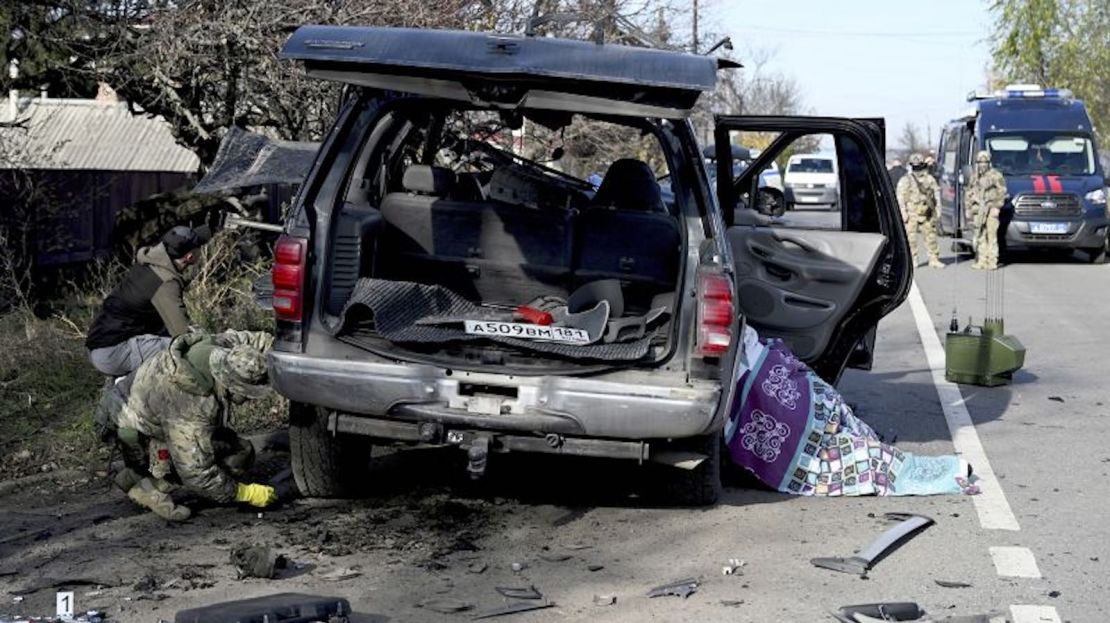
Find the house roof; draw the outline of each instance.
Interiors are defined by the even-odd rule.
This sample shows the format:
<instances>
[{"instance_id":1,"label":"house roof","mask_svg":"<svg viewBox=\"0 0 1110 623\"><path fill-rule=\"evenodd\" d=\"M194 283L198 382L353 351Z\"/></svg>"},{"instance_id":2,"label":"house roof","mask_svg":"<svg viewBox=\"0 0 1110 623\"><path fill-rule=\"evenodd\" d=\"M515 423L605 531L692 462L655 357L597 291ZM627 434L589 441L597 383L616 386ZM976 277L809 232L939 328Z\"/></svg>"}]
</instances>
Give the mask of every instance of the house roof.
<instances>
[{"instance_id":1,"label":"house roof","mask_svg":"<svg viewBox=\"0 0 1110 623\"><path fill-rule=\"evenodd\" d=\"M12 100L4 99L0 104L0 109L9 123L0 127L0 168L196 173L200 161L193 152L176 143L169 125L162 118L132 114L125 103L82 99L23 98L18 100L14 122L10 115Z\"/></svg>"}]
</instances>

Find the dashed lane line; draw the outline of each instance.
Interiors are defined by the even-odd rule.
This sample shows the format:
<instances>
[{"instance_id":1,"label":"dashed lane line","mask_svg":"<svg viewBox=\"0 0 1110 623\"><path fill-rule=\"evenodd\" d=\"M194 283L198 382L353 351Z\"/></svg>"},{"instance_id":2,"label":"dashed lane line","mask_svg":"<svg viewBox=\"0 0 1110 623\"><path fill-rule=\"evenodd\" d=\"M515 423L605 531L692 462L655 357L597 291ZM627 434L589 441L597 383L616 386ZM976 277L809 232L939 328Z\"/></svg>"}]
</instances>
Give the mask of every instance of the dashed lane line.
<instances>
[{"instance_id":1,"label":"dashed lane line","mask_svg":"<svg viewBox=\"0 0 1110 623\"><path fill-rule=\"evenodd\" d=\"M1042 576L1032 551L1023 547L990 547L990 554L996 568L997 574L1001 577L1030 578L1041 578Z\"/></svg>"},{"instance_id":2,"label":"dashed lane line","mask_svg":"<svg viewBox=\"0 0 1110 623\"><path fill-rule=\"evenodd\" d=\"M1051 606L1029 605L1012 605L1010 609L1013 623L1061 623L1061 620L1055 608Z\"/></svg>"},{"instance_id":3,"label":"dashed lane line","mask_svg":"<svg viewBox=\"0 0 1110 623\"><path fill-rule=\"evenodd\" d=\"M1020 526L994 473L967 409L959 387L945 378L945 352L936 334L934 326L919 290L914 282L909 297L910 304L934 383L956 451L973 466L982 493L972 497L982 529L1020 531Z\"/></svg>"}]
</instances>

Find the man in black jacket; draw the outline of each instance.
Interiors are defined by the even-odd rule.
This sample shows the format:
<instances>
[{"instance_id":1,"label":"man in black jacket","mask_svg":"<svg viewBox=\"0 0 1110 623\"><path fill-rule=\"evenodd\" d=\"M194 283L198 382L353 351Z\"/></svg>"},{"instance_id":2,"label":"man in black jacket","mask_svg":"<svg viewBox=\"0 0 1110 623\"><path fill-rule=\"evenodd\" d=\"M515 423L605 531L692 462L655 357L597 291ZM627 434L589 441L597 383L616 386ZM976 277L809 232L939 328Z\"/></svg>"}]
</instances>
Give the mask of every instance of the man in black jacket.
<instances>
[{"instance_id":1,"label":"man in black jacket","mask_svg":"<svg viewBox=\"0 0 1110 623\"><path fill-rule=\"evenodd\" d=\"M123 376L138 368L141 363L168 347L171 339L188 331L189 323L183 300L184 281L182 275L185 269L198 259L197 250L210 239L211 235L206 225L195 229L179 225L166 233L159 244L139 250L136 262L104 302L89 331L86 342L92 364L98 371L111 376Z\"/></svg>"}]
</instances>

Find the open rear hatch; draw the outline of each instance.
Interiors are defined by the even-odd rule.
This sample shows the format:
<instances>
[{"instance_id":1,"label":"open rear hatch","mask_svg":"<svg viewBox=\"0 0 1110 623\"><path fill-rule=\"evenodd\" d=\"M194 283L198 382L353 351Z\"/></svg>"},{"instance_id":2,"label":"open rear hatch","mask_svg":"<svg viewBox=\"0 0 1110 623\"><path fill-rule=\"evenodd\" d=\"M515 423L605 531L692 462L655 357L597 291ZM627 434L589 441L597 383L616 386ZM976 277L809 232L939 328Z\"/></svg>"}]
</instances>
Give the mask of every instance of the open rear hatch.
<instances>
[{"instance_id":1,"label":"open rear hatch","mask_svg":"<svg viewBox=\"0 0 1110 623\"><path fill-rule=\"evenodd\" d=\"M592 113L636 115L673 118L687 115L702 91L714 89L719 62L714 58L654 49L562 39L454 31L389 28L309 25L298 28L282 49L282 58L303 61L309 76L359 85L501 107L524 107Z\"/></svg>"}]
</instances>

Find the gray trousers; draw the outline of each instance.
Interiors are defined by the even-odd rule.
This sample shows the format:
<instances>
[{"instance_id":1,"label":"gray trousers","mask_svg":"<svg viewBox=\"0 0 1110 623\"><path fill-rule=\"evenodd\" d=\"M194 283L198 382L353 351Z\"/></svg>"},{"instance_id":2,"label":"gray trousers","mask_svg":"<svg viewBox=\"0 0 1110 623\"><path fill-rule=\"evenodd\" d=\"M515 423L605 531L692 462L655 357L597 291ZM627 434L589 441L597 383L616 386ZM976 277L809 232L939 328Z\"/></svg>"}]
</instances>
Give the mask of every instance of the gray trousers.
<instances>
[{"instance_id":1,"label":"gray trousers","mask_svg":"<svg viewBox=\"0 0 1110 623\"><path fill-rule=\"evenodd\" d=\"M171 342L171 338L152 335L140 335L116 345L92 350L89 354L92 365L99 371L104 374L115 377L124 376L135 370L145 361L167 348Z\"/></svg>"}]
</instances>

